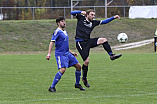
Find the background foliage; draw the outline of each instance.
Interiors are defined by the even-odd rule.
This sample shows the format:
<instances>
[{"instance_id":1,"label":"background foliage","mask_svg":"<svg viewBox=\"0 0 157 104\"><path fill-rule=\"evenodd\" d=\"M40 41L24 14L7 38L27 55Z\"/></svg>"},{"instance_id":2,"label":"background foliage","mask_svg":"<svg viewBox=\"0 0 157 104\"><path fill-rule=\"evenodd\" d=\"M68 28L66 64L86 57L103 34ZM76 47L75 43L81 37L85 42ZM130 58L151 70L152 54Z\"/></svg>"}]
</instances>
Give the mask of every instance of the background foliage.
<instances>
[{"instance_id":1,"label":"background foliage","mask_svg":"<svg viewBox=\"0 0 157 104\"><path fill-rule=\"evenodd\" d=\"M0 6L5 7L16 7L14 6L19 7L51 7L66 6L70 6L71 4L71 0L0 0ZM113 2L109 5L155 5L157 3L156 0L113 0ZM85 0L83 1L79 1L80 3L78 4L82 6L95 5L104 5L105 1L105 0ZM110 0L108 0L106 1L110 2Z\"/></svg>"},{"instance_id":2,"label":"background foliage","mask_svg":"<svg viewBox=\"0 0 157 104\"><path fill-rule=\"evenodd\" d=\"M70 18L70 12L71 0L0 0L0 7L63 7L61 8L57 8L45 9L47 8L40 9L26 8L5 8L1 9L1 13L2 12L4 16L3 16L5 20L32 20L33 18L33 14L35 17L35 19L53 19L60 15L62 15L66 14L65 16L66 18ZM157 3L157 1L155 0L113 0L113 2L107 6L128 6L127 8L120 7L122 8L113 7L108 9L108 17L109 17L116 14L123 15L124 15L124 8L126 12L125 15L128 16L129 7L129 6L133 5L156 5ZM105 4L105 0L85 0L83 1L79 1L79 2L77 6L104 6ZM98 18L104 18L105 8L96 8L96 12L97 10L100 17ZM83 8L77 8L77 9L81 10L85 10L90 8ZM69 7L68 9L64 9L64 7ZM111 0L107 0L109 4L110 1ZM74 4L77 2L75 1L73 4ZM93 7L92 8L93 10Z\"/></svg>"}]
</instances>

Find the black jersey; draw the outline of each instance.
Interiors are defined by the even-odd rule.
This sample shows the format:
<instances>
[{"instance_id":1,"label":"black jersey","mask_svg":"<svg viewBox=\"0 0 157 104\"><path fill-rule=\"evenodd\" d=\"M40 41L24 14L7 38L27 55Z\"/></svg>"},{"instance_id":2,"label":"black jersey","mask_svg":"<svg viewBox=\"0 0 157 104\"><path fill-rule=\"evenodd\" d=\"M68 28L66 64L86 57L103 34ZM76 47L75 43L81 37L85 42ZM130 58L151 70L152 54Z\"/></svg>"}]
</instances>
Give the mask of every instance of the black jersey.
<instances>
[{"instance_id":1,"label":"black jersey","mask_svg":"<svg viewBox=\"0 0 157 104\"><path fill-rule=\"evenodd\" d=\"M86 40L90 39L90 35L95 26L99 25L101 22L100 20L94 20L91 22L87 20L85 16L80 13L76 15L77 21L76 34L75 39L78 40L76 39L81 40Z\"/></svg>"}]
</instances>

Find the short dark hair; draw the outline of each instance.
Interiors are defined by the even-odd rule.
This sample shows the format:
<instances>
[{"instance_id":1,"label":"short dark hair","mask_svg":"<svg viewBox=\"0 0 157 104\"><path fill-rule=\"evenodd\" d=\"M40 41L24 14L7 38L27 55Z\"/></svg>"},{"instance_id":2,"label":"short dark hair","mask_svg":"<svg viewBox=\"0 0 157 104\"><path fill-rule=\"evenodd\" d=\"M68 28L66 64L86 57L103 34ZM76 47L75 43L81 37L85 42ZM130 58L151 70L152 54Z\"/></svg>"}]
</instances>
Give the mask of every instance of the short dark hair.
<instances>
[{"instance_id":1,"label":"short dark hair","mask_svg":"<svg viewBox=\"0 0 157 104\"><path fill-rule=\"evenodd\" d=\"M65 18L61 16L60 16L56 18L56 23L62 21L60 20L65 20Z\"/></svg>"},{"instance_id":2,"label":"short dark hair","mask_svg":"<svg viewBox=\"0 0 157 104\"><path fill-rule=\"evenodd\" d=\"M96 12L92 9L88 9L87 11L86 9L86 14L88 14L88 16L90 12Z\"/></svg>"}]
</instances>

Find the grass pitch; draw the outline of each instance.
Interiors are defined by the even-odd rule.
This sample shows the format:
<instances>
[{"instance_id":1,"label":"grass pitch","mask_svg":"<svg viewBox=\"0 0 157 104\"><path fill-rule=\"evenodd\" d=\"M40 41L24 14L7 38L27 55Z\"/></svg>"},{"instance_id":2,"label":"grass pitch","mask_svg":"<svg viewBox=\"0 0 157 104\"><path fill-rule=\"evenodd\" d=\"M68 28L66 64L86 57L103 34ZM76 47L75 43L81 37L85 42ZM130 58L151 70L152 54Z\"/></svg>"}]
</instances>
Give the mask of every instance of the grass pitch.
<instances>
[{"instance_id":1,"label":"grass pitch","mask_svg":"<svg viewBox=\"0 0 157 104\"><path fill-rule=\"evenodd\" d=\"M156 93L157 85L156 81L157 77L157 68L156 59L157 61L156 53L144 53L140 54L136 53L134 54L126 53L119 59L112 62L107 54L99 53L91 53L90 56L90 63L89 67L88 80L91 87L86 89L86 91L81 91L74 88L75 80L75 68L68 68L60 81L56 86L57 92L53 93L49 92L48 89L52 82L55 74L58 72L56 63L53 54L50 61L45 60L46 55L0 55L0 78L1 82L0 87L0 104L50 104L48 103L55 104L86 104L84 103L91 104L157 104L157 91ZM81 57L78 57L79 62L82 63ZM84 86L81 80L82 87Z\"/></svg>"}]
</instances>

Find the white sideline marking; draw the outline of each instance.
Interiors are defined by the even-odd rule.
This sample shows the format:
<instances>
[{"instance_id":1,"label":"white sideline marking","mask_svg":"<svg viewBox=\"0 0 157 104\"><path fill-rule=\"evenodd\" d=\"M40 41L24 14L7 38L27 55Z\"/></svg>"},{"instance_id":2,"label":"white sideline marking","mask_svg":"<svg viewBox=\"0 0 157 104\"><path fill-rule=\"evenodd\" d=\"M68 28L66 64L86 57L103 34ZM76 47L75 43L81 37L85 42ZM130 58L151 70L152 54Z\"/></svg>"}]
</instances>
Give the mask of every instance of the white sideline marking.
<instances>
[{"instance_id":1,"label":"white sideline marking","mask_svg":"<svg viewBox=\"0 0 157 104\"><path fill-rule=\"evenodd\" d=\"M154 39L147 39L149 40L145 40L137 42L130 43L118 46L114 46L112 47L115 51L116 50L129 49L143 46L154 42Z\"/></svg>"},{"instance_id":2,"label":"white sideline marking","mask_svg":"<svg viewBox=\"0 0 157 104\"><path fill-rule=\"evenodd\" d=\"M31 102L36 101L47 101L60 100L69 100L73 99L71 100L78 99L82 99L86 98L84 99L89 98L104 98L117 97L122 97L133 96L131 97L139 96L143 96L147 95L145 96L150 95L156 95L157 93L149 93L147 94L140 94L126 95L108 95L100 96L96 96L90 97L92 96L88 97L84 97L70 98L60 98L56 99L58 98L54 99L36 99L30 100L26 100L22 101L24 100L18 101L7 101L10 102L28 102L33 101ZM6 102L5 100L4 103ZM3 102L2 101L2 103L3 103Z\"/></svg>"}]
</instances>

